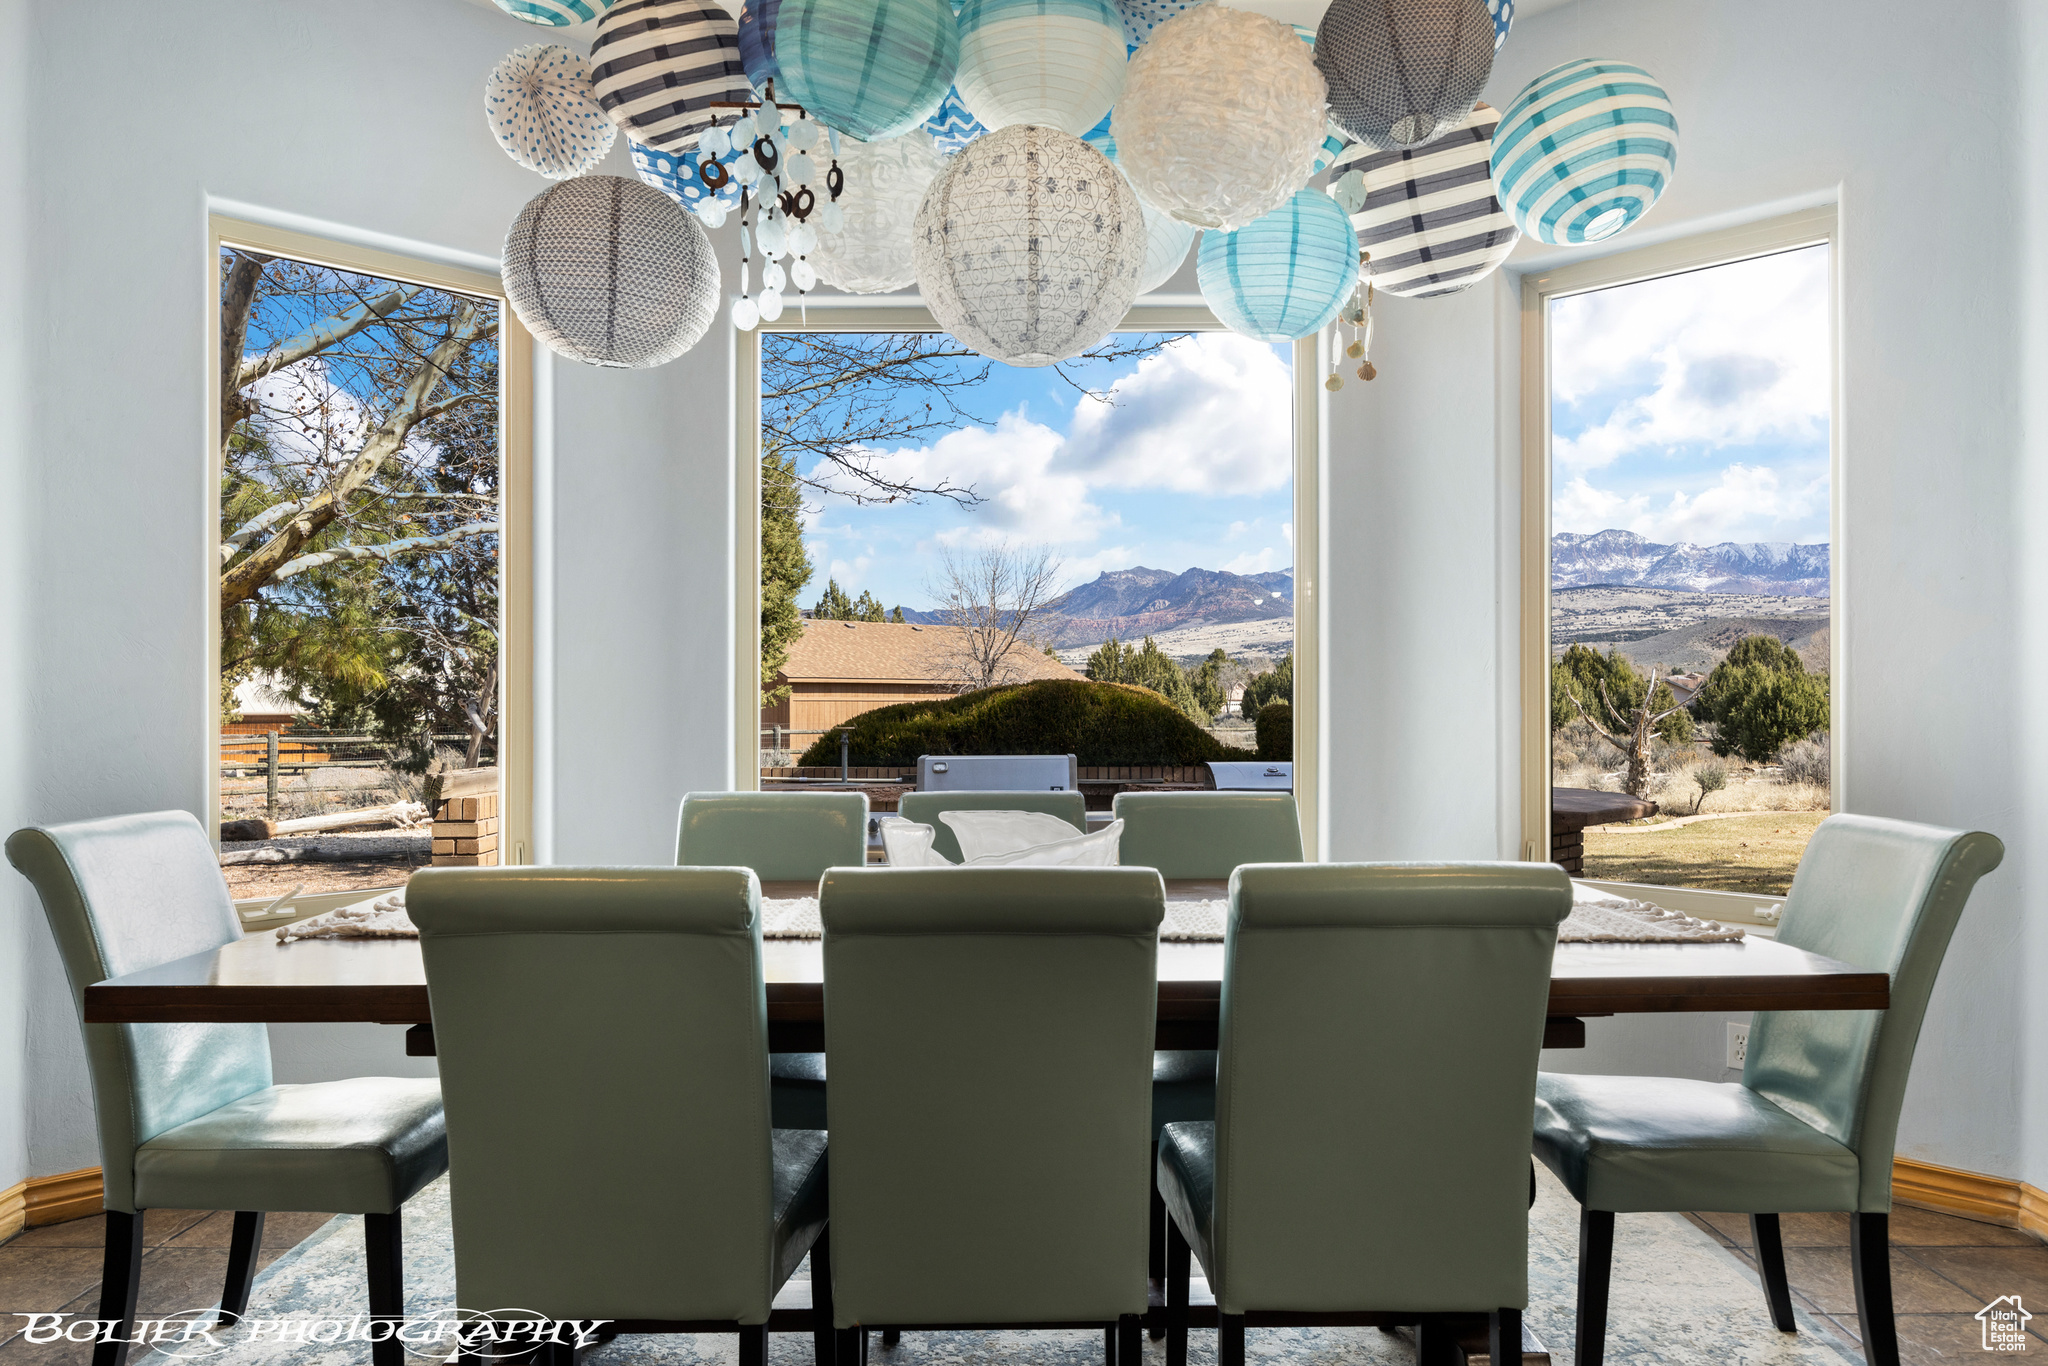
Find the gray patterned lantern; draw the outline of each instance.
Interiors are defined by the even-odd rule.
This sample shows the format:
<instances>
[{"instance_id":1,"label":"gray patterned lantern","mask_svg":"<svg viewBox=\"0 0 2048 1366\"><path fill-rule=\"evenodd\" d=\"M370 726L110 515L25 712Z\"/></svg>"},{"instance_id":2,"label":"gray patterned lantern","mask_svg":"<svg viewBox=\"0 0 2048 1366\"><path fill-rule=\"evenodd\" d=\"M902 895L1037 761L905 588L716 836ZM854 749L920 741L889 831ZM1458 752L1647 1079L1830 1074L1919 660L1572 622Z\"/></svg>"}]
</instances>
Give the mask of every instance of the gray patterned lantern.
<instances>
[{"instance_id":1,"label":"gray patterned lantern","mask_svg":"<svg viewBox=\"0 0 2048 1366\"><path fill-rule=\"evenodd\" d=\"M1491 73L1495 50L1496 27L1485 0L1334 0L1317 29L1313 60L1326 79L1332 117L1358 140L1379 151L1396 151L1429 143L1467 117Z\"/></svg>"},{"instance_id":2,"label":"gray patterned lantern","mask_svg":"<svg viewBox=\"0 0 2048 1366\"><path fill-rule=\"evenodd\" d=\"M697 220L655 189L619 176L585 176L560 183L530 201L509 230L504 247L503 274L506 294L523 325L552 351L573 360L604 367L647 368L674 360L702 338L717 312L721 289L720 269L707 235Z\"/></svg>"}]
</instances>

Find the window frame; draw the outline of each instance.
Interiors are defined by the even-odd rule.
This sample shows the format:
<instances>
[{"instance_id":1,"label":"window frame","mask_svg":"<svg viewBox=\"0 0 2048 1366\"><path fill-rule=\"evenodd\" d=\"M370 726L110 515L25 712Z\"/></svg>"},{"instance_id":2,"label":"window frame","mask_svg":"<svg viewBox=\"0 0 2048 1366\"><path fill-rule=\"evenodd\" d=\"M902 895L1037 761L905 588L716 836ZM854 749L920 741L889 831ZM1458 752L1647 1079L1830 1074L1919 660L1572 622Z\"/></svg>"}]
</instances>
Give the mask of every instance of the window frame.
<instances>
[{"instance_id":1,"label":"window frame","mask_svg":"<svg viewBox=\"0 0 2048 1366\"><path fill-rule=\"evenodd\" d=\"M220 616L219 612L221 439L219 259L222 248L246 248L318 265L497 300L499 307L500 554L499 565L501 863L530 863L534 848L534 712L533 451L534 341L515 314L498 275L212 213L208 220L206 358L206 542L203 566L208 636L204 707L209 726L205 783L209 833L217 850L220 800ZM249 930L321 913L392 889L365 889L296 897L270 914L251 919L246 913L275 899L255 898L236 903Z\"/></svg>"},{"instance_id":2,"label":"window frame","mask_svg":"<svg viewBox=\"0 0 2048 1366\"><path fill-rule=\"evenodd\" d=\"M733 757L733 790L759 790L760 527L760 335L764 332L945 332L924 305L826 298L809 298L806 308L735 335L735 497ZM1295 608L1294 787L1306 861L1317 861L1326 843L1321 785L1321 641L1322 563L1320 534L1324 339L1321 332L1292 343L1293 488ZM1120 333L1228 330L1204 304L1161 301L1135 304L1115 330Z\"/></svg>"},{"instance_id":3,"label":"window frame","mask_svg":"<svg viewBox=\"0 0 2048 1366\"><path fill-rule=\"evenodd\" d=\"M1849 686L1845 668L1849 621L1841 596L1845 563L1841 348L1841 261L1838 209L1832 204L1523 275L1521 281L1521 581L1521 820L1523 861L1545 863L1550 846L1550 740L1549 717L1552 468L1549 303L1556 299L1825 244L1829 249L1830 691L1831 812L1845 809L1842 728ZM1689 914L1753 925L1771 925L1784 896L1581 879L1594 886Z\"/></svg>"}]
</instances>

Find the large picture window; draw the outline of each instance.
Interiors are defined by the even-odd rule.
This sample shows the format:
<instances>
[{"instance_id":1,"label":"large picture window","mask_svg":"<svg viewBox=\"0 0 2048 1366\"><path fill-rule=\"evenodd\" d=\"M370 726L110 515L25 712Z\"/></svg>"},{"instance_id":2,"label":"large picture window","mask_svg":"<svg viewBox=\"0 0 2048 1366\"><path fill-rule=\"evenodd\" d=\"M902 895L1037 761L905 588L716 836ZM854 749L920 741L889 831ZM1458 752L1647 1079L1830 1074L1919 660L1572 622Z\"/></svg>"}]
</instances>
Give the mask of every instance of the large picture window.
<instances>
[{"instance_id":1,"label":"large picture window","mask_svg":"<svg viewBox=\"0 0 2048 1366\"><path fill-rule=\"evenodd\" d=\"M1784 895L1809 836L1834 805L1833 419L1834 333L1832 220L1810 216L1742 237L1630 254L1530 281L1529 316L1540 347L1538 453L1529 496L1541 500L1541 540L1529 566L1542 577L1543 602L1531 605L1542 647L1540 731L1545 751L1528 755L1548 781L1534 800L1548 827L1538 847L1588 880L1770 900Z\"/></svg>"},{"instance_id":2,"label":"large picture window","mask_svg":"<svg viewBox=\"0 0 2048 1366\"><path fill-rule=\"evenodd\" d=\"M239 901L351 897L402 883L413 868L433 862L507 863L524 856L524 784L506 781L522 762L508 701L524 697L524 669L514 667L524 557L508 557L508 515L524 516L524 430L509 420L527 386L509 381L525 340L493 280L222 225L215 248L218 273L217 783L223 869ZM454 794L471 803L457 811L442 804Z\"/></svg>"}]
</instances>

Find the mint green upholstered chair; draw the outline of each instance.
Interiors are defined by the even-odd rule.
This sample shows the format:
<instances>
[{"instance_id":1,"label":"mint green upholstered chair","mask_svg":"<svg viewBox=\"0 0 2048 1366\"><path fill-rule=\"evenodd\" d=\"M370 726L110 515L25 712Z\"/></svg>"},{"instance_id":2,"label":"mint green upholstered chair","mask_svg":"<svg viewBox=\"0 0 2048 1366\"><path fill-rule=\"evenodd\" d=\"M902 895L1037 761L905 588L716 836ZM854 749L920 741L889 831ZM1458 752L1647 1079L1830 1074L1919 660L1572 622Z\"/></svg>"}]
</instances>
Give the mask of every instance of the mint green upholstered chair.
<instances>
[{"instance_id":1,"label":"mint green upholstered chair","mask_svg":"<svg viewBox=\"0 0 2048 1366\"><path fill-rule=\"evenodd\" d=\"M842 1366L858 1366L868 1330L1023 1325L1104 1327L1110 1362L1137 1362L1139 1317L1146 1307L1145 1179L1149 1158L1149 1091L1156 1012L1156 950L1165 897L1157 873L1137 868L833 869L821 891L827 1040L832 1062L834 1305Z\"/></svg>"},{"instance_id":2,"label":"mint green upholstered chair","mask_svg":"<svg viewBox=\"0 0 2048 1366\"><path fill-rule=\"evenodd\" d=\"M370 1315L385 1320L403 1315L400 1209L406 1200L448 1168L440 1091L432 1079L366 1078L307 1085L273 1085L266 1027L256 1023L84 1024L82 992L91 984L219 948L242 935L213 847L191 813L169 811L18 830L5 842L8 859L39 892L80 1016L98 1121L107 1232L100 1318L124 1325L94 1348L94 1366L120 1366L138 1298L144 1209L236 1210L221 1316L232 1323L246 1308L267 1211L327 1211L365 1215ZM372 1346L376 1366L400 1366L404 1345L388 1337Z\"/></svg>"},{"instance_id":3,"label":"mint green upholstered chair","mask_svg":"<svg viewBox=\"0 0 2048 1366\"><path fill-rule=\"evenodd\" d=\"M1493 1361L1520 1360L1520 1318L1527 1301L1527 1103L1533 1100L1557 927L1571 909L1569 878L1550 864L1477 863L1244 866L1233 877L1225 950L1217 1120L1167 1125L1161 1137L1156 1180L1170 1212L1168 1366L1185 1366L1190 1258L1199 1257L1218 1305L1218 1366L1244 1366L1246 1327L1311 1321L1419 1325L1423 1361L1436 1360L1463 1318L1486 1316Z\"/></svg>"},{"instance_id":4,"label":"mint green upholstered chair","mask_svg":"<svg viewBox=\"0 0 2048 1366\"><path fill-rule=\"evenodd\" d=\"M866 863L868 807L866 792L705 792L686 794L680 811L677 859L678 866L748 866L762 881L816 881L826 869L837 866L861 867ZM820 1129L825 1127L827 1072L826 1056L819 1053L775 1053L770 1060L775 1126L781 1129Z\"/></svg>"},{"instance_id":5,"label":"mint green upholstered chair","mask_svg":"<svg viewBox=\"0 0 2048 1366\"><path fill-rule=\"evenodd\" d=\"M530 868L422 869L408 884L408 910L419 927L448 1116L457 1302L468 1307L514 1306L560 1319L608 1319L613 1332L738 1332L744 1366L764 1366L771 1301L808 1252L814 1254L814 1292L829 1296L824 1132L771 1130L758 883L746 868ZM816 1326L822 1363L830 1364L829 1300Z\"/></svg>"},{"instance_id":6,"label":"mint green upholstered chair","mask_svg":"<svg viewBox=\"0 0 2048 1366\"><path fill-rule=\"evenodd\" d=\"M1535 1109L1534 1151L1582 1204L1576 1354L1578 1366L1601 1363L1616 1212L1707 1210L1750 1213L1757 1259L1774 1323L1782 1331L1795 1331L1779 1230L1780 1212L1850 1212L1852 1272L1864 1349L1871 1366L1895 1366L1899 1359L1890 1283L1888 1225L1896 1127L1925 1007L1956 923L1977 880L2000 865L2004 846L1993 836L1857 815L1834 815L1819 825L1805 851L1783 909L1777 940L1892 977L1888 1011L1761 1012L1754 1018L1742 1082L1721 1084L1677 1078L1541 1074Z\"/></svg>"},{"instance_id":7,"label":"mint green upholstered chair","mask_svg":"<svg viewBox=\"0 0 2048 1366\"><path fill-rule=\"evenodd\" d=\"M1285 792L1210 792L1124 793L1113 798L1113 816L1125 823L1119 846L1119 861L1126 866L1151 866L1167 879L1227 879L1240 865L1301 862L1303 853L1295 796ZM1215 1119L1216 1063L1215 1050L1172 1050L1155 1055L1153 1110L1155 1134L1168 1123ZM1150 1257L1152 1278L1165 1279L1166 1211L1155 1189ZM1155 1340L1165 1332L1165 1315L1155 1312L1148 1320Z\"/></svg>"},{"instance_id":8,"label":"mint green upholstered chair","mask_svg":"<svg viewBox=\"0 0 2048 1366\"><path fill-rule=\"evenodd\" d=\"M955 831L938 817L945 811L1016 810L1048 814L1071 823L1078 833L1087 834L1085 798L1077 791L1032 791L946 791L907 793L899 801L899 816L934 828L933 850L956 864L963 858Z\"/></svg>"}]
</instances>

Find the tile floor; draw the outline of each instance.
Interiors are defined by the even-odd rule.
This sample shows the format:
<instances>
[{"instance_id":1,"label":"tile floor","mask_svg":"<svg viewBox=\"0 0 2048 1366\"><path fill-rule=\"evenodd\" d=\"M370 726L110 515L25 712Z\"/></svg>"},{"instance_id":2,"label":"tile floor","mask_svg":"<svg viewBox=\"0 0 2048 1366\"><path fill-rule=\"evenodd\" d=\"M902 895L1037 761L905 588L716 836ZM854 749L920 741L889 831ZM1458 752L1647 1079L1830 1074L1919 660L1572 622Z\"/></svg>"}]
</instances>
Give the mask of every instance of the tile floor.
<instances>
[{"instance_id":1,"label":"tile floor","mask_svg":"<svg viewBox=\"0 0 2048 1366\"><path fill-rule=\"evenodd\" d=\"M2048 1353L2048 1307L2048 1280L2048 1246L2020 1231L1901 1205L1892 1210L1890 1233L1895 1308L1903 1366L1925 1366L1986 1358L1976 1312L2000 1296L2018 1294L2037 1316L2030 1324L2034 1351ZM1790 1287L1798 1307L1830 1321L1850 1342L1860 1342L1848 1253L1847 1214L1786 1214L1780 1220ZM1747 1216L1708 1213L1687 1215L1754 1271Z\"/></svg>"},{"instance_id":2,"label":"tile floor","mask_svg":"<svg viewBox=\"0 0 2048 1366\"><path fill-rule=\"evenodd\" d=\"M61 1312L97 1317L104 1239L104 1215L93 1216L26 1230L0 1246L0 1362L0 1366L68 1366L90 1360L89 1345L32 1344L21 1339L22 1313ZM139 1306L144 1315L158 1315L219 1303L233 1223L233 1214L197 1211L151 1210L145 1214L145 1245ZM259 1272L334 1217L318 1213L277 1213L267 1217Z\"/></svg>"}]
</instances>

